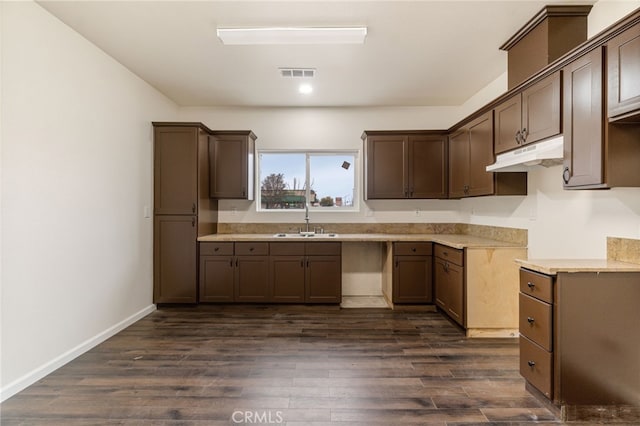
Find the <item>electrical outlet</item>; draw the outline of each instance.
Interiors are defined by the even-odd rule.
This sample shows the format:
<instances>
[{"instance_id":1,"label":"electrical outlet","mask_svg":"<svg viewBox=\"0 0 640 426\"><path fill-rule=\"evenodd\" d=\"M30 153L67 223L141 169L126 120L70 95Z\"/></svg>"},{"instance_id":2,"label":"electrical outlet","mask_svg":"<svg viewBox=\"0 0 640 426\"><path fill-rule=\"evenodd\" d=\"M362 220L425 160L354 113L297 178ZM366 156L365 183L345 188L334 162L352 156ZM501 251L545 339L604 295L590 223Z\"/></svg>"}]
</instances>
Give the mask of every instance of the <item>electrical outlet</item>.
<instances>
[{"instance_id":1,"label":"electrical outlet","mask_svg":"<svg viewBox=\"0 0 640 426\"><path fill-rule=\"evenodd\" d=\"M144 218L151 218L150 207L145 205L143 208L143 212Z\"/></svg>"}]
</instances>

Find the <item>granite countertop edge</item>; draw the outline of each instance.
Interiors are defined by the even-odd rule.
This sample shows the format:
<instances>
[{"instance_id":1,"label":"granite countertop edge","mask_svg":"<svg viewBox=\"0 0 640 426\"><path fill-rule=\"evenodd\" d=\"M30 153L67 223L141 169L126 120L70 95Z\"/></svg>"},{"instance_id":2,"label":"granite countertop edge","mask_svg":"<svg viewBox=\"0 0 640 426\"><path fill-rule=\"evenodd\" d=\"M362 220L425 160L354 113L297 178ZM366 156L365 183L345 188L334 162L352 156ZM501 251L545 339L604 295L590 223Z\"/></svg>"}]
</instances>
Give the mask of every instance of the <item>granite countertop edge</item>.
<instances>
[{"instance_id":1,"label":"granite countertop edge","mask_svg":"<svg viewBox=\"0 0 640 426\"><path fill-rule=\"evenodd\" d=\"M338 242L410 242L414 241L427 242L433 242L457 249L472 248L525 248L522 245L474 236L461 234L339 234L335 237L312 237L308 238L298 237L278 237L273 234L210 234L198 238L198 242L233 242L252 241L275 242L329 242L333 241Z\"/></svg>"},{"instance_id":2,"label":"granite countertop edge","mask_svg":"<svg viewBox=\"0 0 640 426\"><path fill-rule=\"evenodd\" d=\"M640 272L640 264L607 259L516 259L515 262L524 268L549 275L555 275L559 273L596 272Z\"/></svg>"}]
</instances>

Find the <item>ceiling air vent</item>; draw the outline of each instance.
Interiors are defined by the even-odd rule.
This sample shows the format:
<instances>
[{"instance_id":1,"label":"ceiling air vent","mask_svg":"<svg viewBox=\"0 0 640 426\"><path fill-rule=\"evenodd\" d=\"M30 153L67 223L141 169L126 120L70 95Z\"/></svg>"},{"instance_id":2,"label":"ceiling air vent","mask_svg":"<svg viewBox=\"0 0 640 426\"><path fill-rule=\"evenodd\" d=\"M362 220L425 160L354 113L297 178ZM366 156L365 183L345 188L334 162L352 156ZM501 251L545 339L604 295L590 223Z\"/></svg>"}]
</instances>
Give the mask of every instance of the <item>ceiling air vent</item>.
<instances>
[{"instance_id":1,"label":"ceiling air vent","mask_svg":"<svg viewBox=\"0 0 640 426\"><path fill-rule=\"evenodd\" d=\"M291 77L310 78L314 78L316 70L312 68L279 68L282 77L290 78Z\"/></svg>"}]
</instances>

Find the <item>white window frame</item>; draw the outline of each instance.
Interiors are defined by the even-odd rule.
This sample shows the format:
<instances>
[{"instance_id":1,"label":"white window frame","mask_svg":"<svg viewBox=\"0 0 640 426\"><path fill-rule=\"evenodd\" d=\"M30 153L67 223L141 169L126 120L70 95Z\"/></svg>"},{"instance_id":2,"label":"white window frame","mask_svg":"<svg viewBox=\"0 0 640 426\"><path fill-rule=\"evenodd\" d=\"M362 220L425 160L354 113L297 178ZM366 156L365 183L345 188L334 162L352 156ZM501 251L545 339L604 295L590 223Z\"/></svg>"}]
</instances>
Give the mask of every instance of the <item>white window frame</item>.
<instances>
[{"instance_id":1,"label":"white window frame","mask_svg":"<svg viewBox=\"0 0 640 426\"><path fill-rule=\"evenodd\" d=\"M262 209L261 176L261 154L305 154L305 179L304 183L306 190L305 199L310 200L310 186L308 182L310 178L310 157L318 155L337 155L346 154L353 155L354 159L354 164L352 164L354 176L353 206L335 208L316 206L309 206L309 210L314 212L341 213L352 213L360 211L360 195L361 180L359 172L360 170L360 150L339 149L331 150L306 150L284 149L259 149L256 153L256 172L255 177L256 199L256 212L278 213L289 212L302 212L305 208L279 209Z\"/></svg>"}]
</instances>

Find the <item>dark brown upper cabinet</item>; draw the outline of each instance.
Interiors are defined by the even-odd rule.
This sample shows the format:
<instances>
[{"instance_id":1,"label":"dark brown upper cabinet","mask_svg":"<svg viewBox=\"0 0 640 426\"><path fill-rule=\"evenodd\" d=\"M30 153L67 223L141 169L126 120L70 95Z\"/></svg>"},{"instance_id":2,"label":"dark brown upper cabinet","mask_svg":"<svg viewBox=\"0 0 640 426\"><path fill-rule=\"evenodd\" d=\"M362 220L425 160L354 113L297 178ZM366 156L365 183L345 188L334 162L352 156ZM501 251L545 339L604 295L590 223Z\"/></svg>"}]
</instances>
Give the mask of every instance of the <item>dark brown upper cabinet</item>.
<instances>
[{"instance_id":1,"label":"dark brown upper cabinet","mask_svg":"<svg viewBox=\"0 0 640 426\"><path fill-rule=\"evenodd\" d=\"M487 195L527 195L527 173L494 173L486 171L486 167L494 162L493 147L494 130L493 125L493 114L491 110L475 119L451 134L449 138L449 198L456 198Z\"/></svg>"},{"instance_id":2,"label":"dark brown upper cabinet","mask_svg":"<svg viewBox=\"0 0 640 426\"><path fill-rule=\"evenodd\" d=\"M446 137L443 132L404 132L368 131L363 134L365 149L365 199L410 199L447 198L447 148Z\"/></svg>"},{"instance_id":3,"label":"dark brown upper cabinet","mask_svg":"<svg viewBox=\"0 0 640 426\"><path fill-rule=\"evenodd\" d=\"M494 149L495 155L504 152L560 134L562 130L561 125L561 86L560 73L557 72L534 84L495 107L494 111L495 117L495 140Z\"/></svg>"},{"instance_id":4,"label":"dark brown upper cabinet","mask_svg":"<svg viewBox=\"0 0 640 426\"><path fill-rule=\"evenodd\" d=\"M548 5L542 9L505 43L499 48L508 52L508 88L513 89L557 59L574 48L587 39L587 18L592 6L588 5Z\"/></svg>"},{"instance_id":5,"label":"dark brown upper cabinet","mask_svg":"<svg viewBox=\"0 0 640 426\"><path fill-rule=\"evenodd\" d=\"M630 28L613 38L607 43L608 61L608 116L611 121L618 120L640 122L640 24Z\"/></svg>"},{"instance_id":6,"label":"dark brown upper cabinet","mask_svg":"<svg viewBox=\"0 0 640 426\"><path fill-rule=\"evenodd\" d=\"M250 131L214 131L209 138L210 176L210 197L216 199L241 199L254 200L255 144L256 136Z\"/></svg>"},{"instance_id":7,"label":"dark brown upper cabinet","mask_svg":"<svg viewBox=\"0 0 640 426\"><path fill-rule=\"evenodd\" d=\"M604 89L604 75L603 48L599 47L573 61L563 69L564 111L564 145L563 184L565 189L604 189L616 186L640 186L640 174L637 170L637 166L640 162L640 127L636 125L609 123L605 120Z\"/></svg>"}]
</instances>

